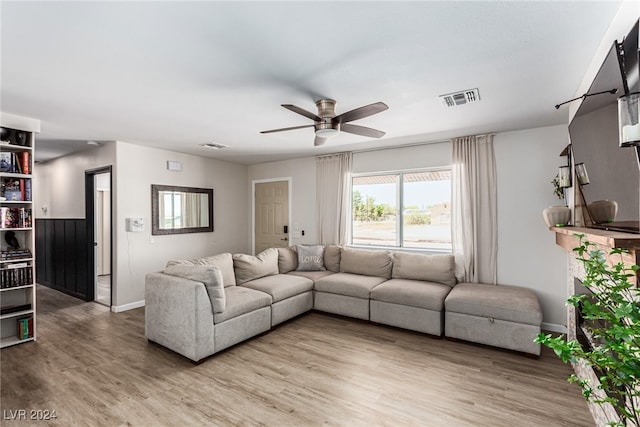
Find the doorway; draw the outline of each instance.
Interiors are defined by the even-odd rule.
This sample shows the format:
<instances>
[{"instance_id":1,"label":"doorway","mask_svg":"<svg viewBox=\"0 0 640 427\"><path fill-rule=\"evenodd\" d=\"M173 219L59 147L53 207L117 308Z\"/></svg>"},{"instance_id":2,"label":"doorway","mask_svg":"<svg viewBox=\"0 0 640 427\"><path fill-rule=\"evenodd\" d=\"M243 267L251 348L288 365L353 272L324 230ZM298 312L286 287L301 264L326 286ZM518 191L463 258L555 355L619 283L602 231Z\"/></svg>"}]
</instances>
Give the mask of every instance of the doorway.
<instances>
[{"instance_id":1,"label":"doorway","mask_svg":"<svg viewBox=\"0 0 640 427\"><path fill-rule=\"evenodd\" d=\"M112 189L111 167L85 171L86 193L87 243L88 247L89 277L92 282L88 287L93 294L89 299L111 308L112 302Z\"/></svg>"},{"instance_id":2,"label":"doorway","mask_svg":"<svg viewBox=\"0 0 640 427\"><path fill-rule=\"evenodd\" d=\"M254 216L253 241L253 246L254 254L259 253L268 248L273 247L285 247L289 245L289 229L290 207L289 198L291 183L291 178L281 178L283 179L270 180L253 181L254 190L253 211Z\"/></svg>"}]
</instances>

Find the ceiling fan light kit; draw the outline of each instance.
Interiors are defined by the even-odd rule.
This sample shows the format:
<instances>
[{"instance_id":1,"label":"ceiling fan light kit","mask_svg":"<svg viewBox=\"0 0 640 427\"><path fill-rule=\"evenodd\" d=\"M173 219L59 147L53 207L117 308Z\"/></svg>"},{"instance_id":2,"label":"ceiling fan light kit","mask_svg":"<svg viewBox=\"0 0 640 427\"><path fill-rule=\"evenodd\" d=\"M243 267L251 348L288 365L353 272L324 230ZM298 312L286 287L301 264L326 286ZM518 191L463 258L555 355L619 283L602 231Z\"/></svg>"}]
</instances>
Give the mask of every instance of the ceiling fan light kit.
<instances>
[{"instance_id":1,"label":"ceiling fan light kit","mask_svg":"<svg viewBox=\"0 0 640 427\"><path fill-rule=\"evenodd\" d=\"M291 104L282 104L282 107L315 121L313 125L307 125L276 129L260 132L263 133L269 133L293 130L310 127L314 127L315 133L314 145L317 146L324 144L328 138L338 135L341 131L367 137L379 138L385 135L385 132L379 130L361 126L348 124L348 122L364 118L379 113L389 108L386 104L379 102L354 109L336 116L335 109L336 101L332 99L321 99L316 102L317 112L319 113L315 114Z\"/></svg>"}]
</instances>

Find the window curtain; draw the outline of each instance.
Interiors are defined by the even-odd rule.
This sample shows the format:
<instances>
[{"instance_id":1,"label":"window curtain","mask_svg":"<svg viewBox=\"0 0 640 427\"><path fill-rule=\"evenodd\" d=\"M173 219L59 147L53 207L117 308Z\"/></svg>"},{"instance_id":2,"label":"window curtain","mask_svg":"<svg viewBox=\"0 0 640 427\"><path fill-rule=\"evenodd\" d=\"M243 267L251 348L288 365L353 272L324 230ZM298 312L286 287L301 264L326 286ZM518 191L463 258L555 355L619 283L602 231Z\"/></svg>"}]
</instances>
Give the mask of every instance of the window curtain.
<instances>
[{"instance_id":1,"label":"window curtain","mask_svg":"<svg viewBox=\"0 0 640 427\"><path fill-rule=\"evenodd\" d=\"M184 219L183 227L201 227L201 212L200 199L201 195L197 193L181 193L183 202L182 205L183 209L182 211L182 215Z\"/></svg>"},{"instance_id":2,"label":"window curtain","mask_svg":"<svg viewBox=\"0 0 640 427\"><path fill-rule=\"evenodd\" d=\"M350 230L350 181L352 166L352 152L325 156L317 158L316 167L317 223L321 244L334 244L343 245L347 243Z\"/></svg>"},{"instance_id":3,"label":"window curtain","mask_svg":"<svg viewBox=\"0 0 640 427\"><path fill-rule=\"evenodd\" d=\"M476 282L496 284L497 277L497 201L496 174L493 135L484 135L480 136L470 136L453 139L452 196L452 242L456 263L456 276L460 282Z\"/></svg>"}]
</instances>

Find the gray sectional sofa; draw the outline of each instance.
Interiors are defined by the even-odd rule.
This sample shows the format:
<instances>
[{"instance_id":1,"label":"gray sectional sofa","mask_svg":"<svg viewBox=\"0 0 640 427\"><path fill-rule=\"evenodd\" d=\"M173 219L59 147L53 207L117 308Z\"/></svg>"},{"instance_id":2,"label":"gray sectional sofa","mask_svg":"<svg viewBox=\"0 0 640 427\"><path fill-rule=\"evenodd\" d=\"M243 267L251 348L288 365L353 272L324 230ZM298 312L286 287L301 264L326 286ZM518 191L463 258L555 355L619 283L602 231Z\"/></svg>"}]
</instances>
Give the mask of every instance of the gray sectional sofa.
<instances>
[{"instance_id":1,"label":"gray sectional sofa","mask_svg":"<svg viewBox=\"0 0 640 427\"><path fill-rule=\"evenodd\" d=\"M475 284L457 284L454 273L454 257L450 255L429 255L392 251L355 249L330 245L300 245L295 247L269 249L255 256L229 253L191 260L169 261L164 271L147 274L145 286L145 329L147 339L166 347L194 361L198 361L313 309L440 336L444 333L449 337L540 355L540 346L532 341L540 331L542 315L535 293L523 288Z\"/></svg>"}]
</instances>

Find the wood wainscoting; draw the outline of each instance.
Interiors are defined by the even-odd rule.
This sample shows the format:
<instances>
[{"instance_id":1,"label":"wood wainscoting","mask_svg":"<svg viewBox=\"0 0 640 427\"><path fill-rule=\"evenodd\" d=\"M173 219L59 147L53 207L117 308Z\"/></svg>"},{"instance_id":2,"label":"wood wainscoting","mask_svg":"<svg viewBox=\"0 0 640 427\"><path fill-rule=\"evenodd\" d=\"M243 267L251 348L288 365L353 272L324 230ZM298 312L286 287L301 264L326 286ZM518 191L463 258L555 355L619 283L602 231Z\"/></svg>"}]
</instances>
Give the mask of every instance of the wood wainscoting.
<instances>
[{"instance_id":1,"label":"wood wainscoting","mask_svg":"<svg viewBox=\"0 0 640 427\"><path fill-rule=\"evenodd\" d=\"M85 219L36 219L35 223L36 235L36 283L55 289L86 301L94 300L94 282L89 276L89 257L92 251L87 242L87 223Z\"/></svg>"}]
</instances>

